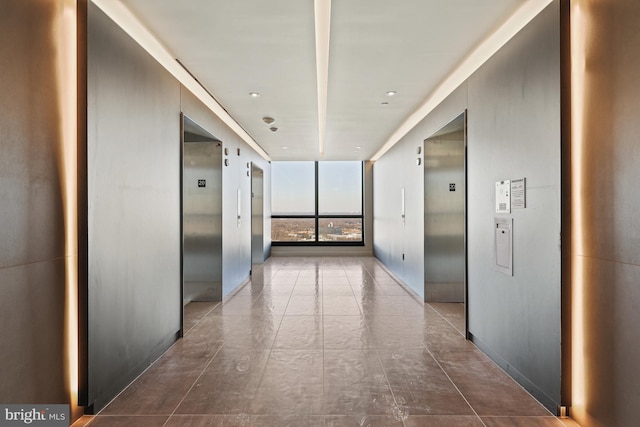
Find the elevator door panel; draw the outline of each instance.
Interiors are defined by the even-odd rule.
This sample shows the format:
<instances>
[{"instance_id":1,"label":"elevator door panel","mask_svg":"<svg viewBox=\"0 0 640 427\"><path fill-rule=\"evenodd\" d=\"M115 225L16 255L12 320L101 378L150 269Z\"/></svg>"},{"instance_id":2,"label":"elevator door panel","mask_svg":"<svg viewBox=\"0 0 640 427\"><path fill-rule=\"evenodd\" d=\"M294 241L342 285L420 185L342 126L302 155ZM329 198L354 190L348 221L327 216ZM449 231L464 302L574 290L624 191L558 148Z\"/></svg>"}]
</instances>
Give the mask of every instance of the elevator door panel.
<instances>
[{"instance_id":1,"label":"elevator door panel","mask_svg":"<svg viewBox=\"0 0 640 427\"><path fill-rule=\"evenodd\" d=\"M456 125L444 132L425 140L424 152L425 230L424 248L425 252L425 301L434 302L464 302L465 260L465 151L464 120L458 130Z\"/></svg>"},{"instance_id":2,"label":"elevator door panel","mask_svg":"<svg viewBox=\"0 0 640 427\"><path fill-rule=\"evenodd\" d=\"M252 165L251 177L252 189L252 224L251 228L252 232L252 264L262 264L264 261L264 173L259 167Z\"/></svg>"},{"instance_id":3,"label":"elevator door panel","mask_svg":"<svg viewBox=\"0 0 640 427\"><path fill-rule=\"evenodd\" d=\"M183 303L194 301L220 301L222 296L222 196L221 143L208 141L204 142L188 141L185 135L184 149L183 190L183 234L184 238L183 273Z\"/></svg>"}]
</instances>

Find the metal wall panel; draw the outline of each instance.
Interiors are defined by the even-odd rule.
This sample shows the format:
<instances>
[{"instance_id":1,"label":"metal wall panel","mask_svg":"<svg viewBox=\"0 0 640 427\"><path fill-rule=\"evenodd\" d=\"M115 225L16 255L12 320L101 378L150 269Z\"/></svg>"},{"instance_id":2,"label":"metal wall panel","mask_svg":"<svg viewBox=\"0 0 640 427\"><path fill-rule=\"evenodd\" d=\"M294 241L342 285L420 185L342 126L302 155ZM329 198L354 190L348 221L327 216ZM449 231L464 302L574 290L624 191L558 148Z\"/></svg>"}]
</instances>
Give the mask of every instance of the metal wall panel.
<instances>
[{"instance_id":1,"label":"metal wall panel","mask_svg":"<svg viewBox=\"0 0 640 427\"><path fill-rule=\"evenodd\" d=\"M180 85L126 34L94 5L89 3L88 60L88 259L88 386L88 398L96 411L107 403L169 346L177 337L181 328L180 177Z\"/></svg>"},{"instance_id":2,"label":"metal wall panel","mask_svg":"<svg viewBox=\"0 0 640 427\"><path fill-rule=\"evenodd\" d=\"M416 271L424 264L423 230L418 227L406 229L390 214L400 188L407 188L407 200L420 199L419 214L424 214L422 185L408 185L399 177L409 166L401 152L410 153L417 144L463 111L468 110L467 198L468 210L468 315L469 329L479 346L549 408L555 409L560 401L561 367L560 314L561 264L560 233L561 196L560 173L561 121L560 60L560 22L559 1L554 1L455 91L375 164L375 231L375 254L389 268L409 284L414 275L405 273L410 267ZM514 277L509 277L496 271L493 247L494 189L496 180L527 177L527 208L514 213L513 249ZM419 260L402 261L396 256L401 247L408 253L419 253Z\"/></svg>"},{"instance_id":3,"label":"metal wall panel","mask_svg":"<svg viewBox=\"0 0 640 427\"><path fill-rule=\"evenodd\" d=\"M70 403L66 385L65 364L65 262L78 256L65 243L64 196L65 178L74 174L75 170L65 170L61 118L74 112L63 110L56 72L60 54L57 50L61 39L62 8L59 2L47 1L2 0L0 4L0 146L0 317L2 349L0 353L2 376L0 383L0 403Z\"/></svg>"},{"instance_id":4,"label":"metal wall panel","mask_svg":"<svg viewBox=\"0 0 640 427\"><path fill-rule=\"evenodd\" d=\"M468 256L469 296L468 311L469 331L477 343L536 397L553 410L560 404L561 364L561 239L561 172L560 9L558 0L544 10L468 80ZM513 218L513 277L503 274L497 270L493 243L495 239L494 217ZM504 179L526 178L526 209L512 209L510 214L495 214L495 183Z\"/></svg>"},{"instance_id":5,"label":"metal wall panel","mask_svg":"<svg viewBox=\"0 0 640 427\"><path fill-rule=\"evenodd\" d=\"M584 47L585 67L571 76L574 94L581 97L571 107L576 126L572 135L573 186L575 209L573 215L575 238L571 254L574 267L574 312L583 313L583 324L575 323L573 332L574 374L577 383L584 381L584 387L575 387L571 414L583 427L606 426L630 426L638 423L640 396L640 344L638 330L640 299L640 193L637 186L640 181L640 122L638 118L640 91L638 80L640 73L640 33L638 23L640 4L637 0L619 0L612 2L596 2L580 0L571 2L572 10L572 25L585 31L572 34L572 43Z\"/></svg>"}]
</instances>

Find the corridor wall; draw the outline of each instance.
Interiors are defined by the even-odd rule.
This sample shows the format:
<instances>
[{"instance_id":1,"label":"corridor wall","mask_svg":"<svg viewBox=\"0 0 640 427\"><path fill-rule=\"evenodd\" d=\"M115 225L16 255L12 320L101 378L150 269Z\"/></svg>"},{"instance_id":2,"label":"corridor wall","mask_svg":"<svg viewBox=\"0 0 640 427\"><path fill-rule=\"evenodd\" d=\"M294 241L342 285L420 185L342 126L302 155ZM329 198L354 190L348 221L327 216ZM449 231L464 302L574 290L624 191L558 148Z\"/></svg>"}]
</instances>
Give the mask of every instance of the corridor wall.
<instances>
[{"instance_id":1,"label":"corridor wall","mask_svg":"<svg viewBox=\"0 0 640 427\"><path fill-rule=\"evenodd\" d=\"M427 137L467 109L467 166L468 324L470 337L475 343L554 413L560 404L561 368L561 123L560 1L554 1L504 46L374 165L374 254L401 279L422 297L424 276L423 257L423 169L416 165L416 150ZM527 178L527 207L507 214L495 214L495 182L517 178ZM494 217L513 218L513 277L497 270L494 248ZM399 193L405 188L406 217L404 225L400 216Z\"/></svg>"},{"instance_id":2,"label":"corridor wall","mask_svg":"<svg viewBox=\"0 0 640 427\"><path fill-rule=\"evenodd\" d=\"M623 427L637 424L640 401L640 336L638 325L640 302L640 195L636 186L640 179L640 122L637 118L640 110L640 86L637 81L640 70L640 29L637 18L640 14L640 2L633 0L618 0L614 2L598 2L579 0L572 2L573 51L575 67L572 74L572 105L573 215L574 237L571 255L573 265L572 386L571 415L584 427Z\"/></svg>"},{"instance_id":3,"label":"corridor wall","mask_svg":"<svg viewBox=\"0 0 640 427\"><path fill-rule=\"evenodd\" d=\"M222 255L223 295L227 295L250 276L251 264L251 195L248 163L256 161L265 172L265 182L270 183L270 165L228 128L94 4L90 2L88 20L87 122L88 228L87 302L88 324L87 336L86 403L98 411L170 346L181 334L181 229L180 195L181 153L180 116L182 112L223 142L223 147L228 149L229 166L223 166L223 251ZM270 239L265 238L265 252L270 247ZM241 206L241 220L238 221L237 206ZM271 215L267 205L264 217ZM265 230L271 231L266 221Z\"/></svg>"},{"instance_id":4,"label":"corridor wall","mask_svg":"<svg viewBox=\"0 0 640 427\"><path fill-rule=\"evenodd\" d=\"M56 1L3 0L0 4L0 142L0 314L2 348L0 354L0 400L3 404L46 403L70 403L65 338L66 280L68 261L77 262L77 253L73 248L65 246L65 178L71 170L65 170L62 121L70 112L63 109L58 60L61 53L61 9Z\"/></svg>"}]
</instances>

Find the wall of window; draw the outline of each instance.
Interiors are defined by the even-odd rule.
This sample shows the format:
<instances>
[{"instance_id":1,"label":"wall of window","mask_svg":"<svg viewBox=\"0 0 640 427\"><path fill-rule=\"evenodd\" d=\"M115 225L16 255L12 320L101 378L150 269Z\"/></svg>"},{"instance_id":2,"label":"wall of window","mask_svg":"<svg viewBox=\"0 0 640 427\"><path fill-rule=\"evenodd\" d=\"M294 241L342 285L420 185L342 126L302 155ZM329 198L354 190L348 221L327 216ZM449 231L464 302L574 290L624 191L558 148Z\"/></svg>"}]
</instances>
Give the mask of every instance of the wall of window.
<instances>
[{"instance_id":1,"label":"wall of window","mask_svg":"<svg viewBox=\"0 0 640 427\"><path fill-rule=\"evenodd\" d=\"M285 161L272 163L272 245L363 245L363 163L358 161L334 161L316 162L310 161L298 162Z\"/></svg>"}]
</instances>

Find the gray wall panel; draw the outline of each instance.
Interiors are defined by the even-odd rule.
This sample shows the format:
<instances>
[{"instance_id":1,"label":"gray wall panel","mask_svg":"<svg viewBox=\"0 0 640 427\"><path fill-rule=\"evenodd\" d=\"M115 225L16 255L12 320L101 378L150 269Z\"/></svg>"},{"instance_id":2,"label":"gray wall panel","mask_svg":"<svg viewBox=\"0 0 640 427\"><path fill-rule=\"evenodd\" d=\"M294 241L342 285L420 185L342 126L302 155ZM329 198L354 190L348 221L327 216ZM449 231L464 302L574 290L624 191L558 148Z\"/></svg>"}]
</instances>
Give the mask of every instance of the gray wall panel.
<instances>
[{"instance_id":1,"label":"gray wall panel","mask_svg":"<svg viewBox=\"0 0 640 427\"><path fill-rule=\"evenodd\" d=\"M89 307L89 400L99 409L157 357L176 336L181 325L180 272L180 85L97 8L93 5L89 11L88 58L88 145Z\"/></svg>"},{"instance_id":2,"label":"gray wall panel","mask_svg":"<svg viewBox=\"0 0 640 427\"><path fill-rule=\"evenodd\" d=\"M574 91L584 99L572 107L577 123L583 123L582 131L574 132L572 146L575 151L574 166L579 181L573 185L578 204L574 216L576 238L572 256L575 267L574 311L584 314L584 325L574 325L575 336L585 341L576 340L573 351L578 359L583 355L584 370L580 370L580 363L575 363L573 375L586 386L574 392L574 406L571 413L582 426L629 426L638 424L638 408L640 401L640 342L638 330L640 299L640 192L636 189L640 178L640 122L637 117L640 109L640 86L637 81L640 70L640 32L638 28L640 2L633 0L621 0L613 2L597 2L577 1L582 10L581 20L575 22L587 30L577 41L586 43L584 55L587 66L582 77L576 72Z\"/></svg>"},{"instance_id":3,"label":"gray wall panel","mask_svg":"<svg viewBox=\"0 0 640 427\"><path fill-rule=\"evenodd\" d=\"M405 186L403 173L405 166L403 152L400 146L396 146L374 163L373 185L374 191L374 255L379 259L397 276L402 278L404 274L402 256L404 245L402 231L403 227L401 205L401 190Z\"/></svg>"},{"instance_id":4,"label":"gray wall panel","mask_svg":"<svg viewBox=\"0 0 640 427\"><path fill-rule=\"evenodd\" d=\"M0 356L1 375L0 386L0 403L71 403L65 388L67 370L64 361L65 260L76 256L73 252L65 253L61 162L60 95L57 84L57 49L60 12L57 2L43 1L3 0L0 4L0 116L0 322L2 326Z\"/></svg>"},{"instance_id":5,"label":"gray wall panel","mask_svg":"<svg viewBox=\"0 0 640 427\"><path fill-rule=\"evenodd\" d=\"M5 403L69 403L64 390L66 369L64 361L65 351L63 344L64 333L65 281L65 258L54 260L0 269L0 323L2 327L2 338L5 344L0 352L0 360L2 364L2 381L0 381L0 402Z\"/></svg>"},{"instance_id":6,"label":"gray wall panel","mask_svg":"<svg viewBox=\"0 0 640 427\"><path fill-rule=\"evenodd\" d=\"M548 406L560 402L560 202L560 21L559 4L555 1L468 80L468 176L469 186L468 219L469 331L505 363L515 376L522 376L535 385L531 391ZM493 250L493 217L513 217L513 277L496 272ZM495 181L523 177L527 178L527 209L513 209L510 215L495 213Z\"/></svg>"},{"instance_id":7,"label":"gray wall panel","mask_svg":"<svg viewBox=\"0 0 640 427\"><path fill-rule=\"evenodd\" d=\"M407 200L423 200L423 186L409 181L422 180L422 175L413 178L408 157L422 141L467 108L468 112L468 171L469 329L478 343L499 363L552 410L560 401L560 149L560 21L559 2L555 1L530 23L408 134L375 165L375 254L385 265L414 289L422 286L424 272L417 274L423 266L423 230L416 224L404 229L399 221L392 216L390 200L401 187L408 188ZM527 208L504 216L514 218L514 277L496 272L493 256L493 219L495 215L495 181L527 177ZM397 254L400 250L419 255L402 263ZM421 220L425 208L409 203L410 209L418 209Z\"/></svg>"},{"instance_id":8,"label":"gray wall panel","mask_svg":"<svg viewBox=\"0 0 640 427\"><path fill-rule=\"evenodd\" d=\"M60 257L64 252L64 236L60 174L58 156L60 146L59 99L56 74L51 72L57 65L54 26L56 22L56 5L39 2L28 5L15 0L0 3L0 62L0 91L2 98L0 105L0 199L2 203L2 226L0 230L0 268ZM30 22L31 29L25 28L24 22Z\"/></svg>"}]
</instances>

